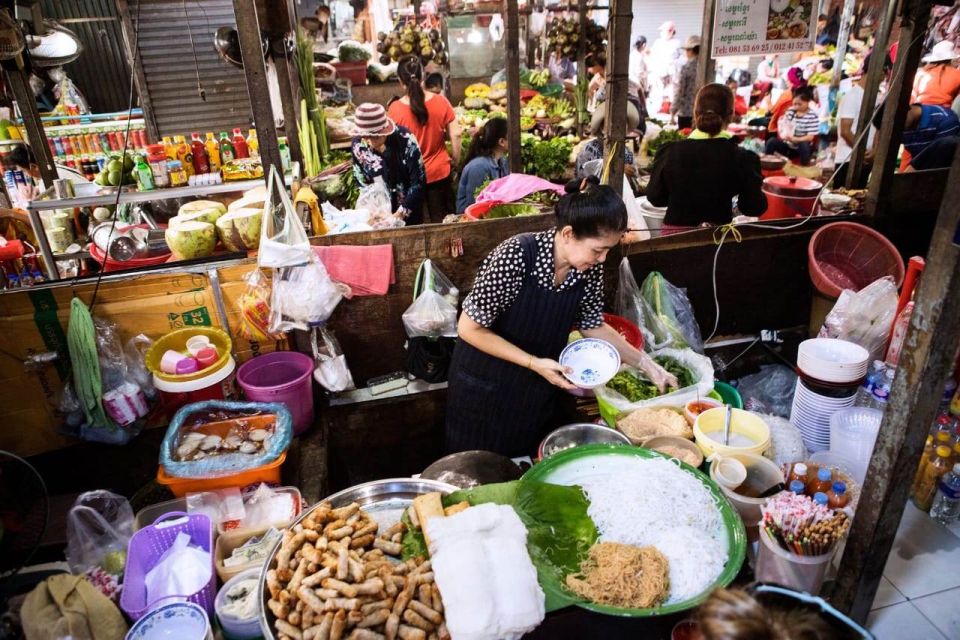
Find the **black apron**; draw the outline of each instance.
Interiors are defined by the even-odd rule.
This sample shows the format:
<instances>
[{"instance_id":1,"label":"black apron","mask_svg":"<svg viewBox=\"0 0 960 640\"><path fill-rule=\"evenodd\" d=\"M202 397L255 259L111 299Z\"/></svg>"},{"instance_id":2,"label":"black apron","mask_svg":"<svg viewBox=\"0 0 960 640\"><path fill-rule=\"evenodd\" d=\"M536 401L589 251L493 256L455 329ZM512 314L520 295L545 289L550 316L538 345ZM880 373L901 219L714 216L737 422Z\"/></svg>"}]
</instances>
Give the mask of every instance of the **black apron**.
<instances>
[{"instance_id":1,"label":"black apron","mask_svg":"<svg viewBox=\"0 0 960 640\"><path fill-rule=\"evenodd\" d=\"M486 450L512 457L534 454L547 429L560 390L533 371L489 355L458 338L450 368L446 420L446 448L449 453L470 450ZM526 276L514 303L498 317L490 330L535 357L557 359L567 342L585 292L585 279L565 290L545 289L538 283L535 271L537 244L535 236L529 234L521 237Z\"/></svg>"}]
</instances>

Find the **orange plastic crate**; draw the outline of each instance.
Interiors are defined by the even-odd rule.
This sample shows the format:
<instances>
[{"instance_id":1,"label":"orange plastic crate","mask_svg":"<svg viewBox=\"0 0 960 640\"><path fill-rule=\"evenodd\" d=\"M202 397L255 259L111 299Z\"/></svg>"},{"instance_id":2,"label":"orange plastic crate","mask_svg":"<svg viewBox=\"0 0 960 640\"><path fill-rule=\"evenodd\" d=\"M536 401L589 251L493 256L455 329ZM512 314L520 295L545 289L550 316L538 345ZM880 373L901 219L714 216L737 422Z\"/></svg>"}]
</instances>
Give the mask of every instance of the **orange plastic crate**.
<instances>
[{"instance_id":1,"label":"orange plastic crate","mask_svg":"<svg viewBox=\"0 0 960 640\"><path fill-rule=\"evenodd\" d=\"M281 467L286 457L286 452L283 452L276 460L268 464L257 467L235 474L210 478L189 478L175 477L168 475L162 465L158 468L157 477L157 483L168 486L175 497L182 497L189 493L209 491L234 487L241 487L262 482L266 483L279 484Z\"/></svg>"}]
</instances>

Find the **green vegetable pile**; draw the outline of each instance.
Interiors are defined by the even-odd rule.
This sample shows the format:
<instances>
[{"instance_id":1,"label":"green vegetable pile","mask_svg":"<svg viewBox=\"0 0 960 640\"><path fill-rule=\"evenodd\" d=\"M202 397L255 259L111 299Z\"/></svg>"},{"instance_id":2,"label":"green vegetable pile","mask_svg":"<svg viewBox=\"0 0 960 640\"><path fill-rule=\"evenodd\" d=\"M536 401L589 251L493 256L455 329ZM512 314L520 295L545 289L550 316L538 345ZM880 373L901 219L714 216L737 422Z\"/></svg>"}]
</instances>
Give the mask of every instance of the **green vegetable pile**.
<instances>
[{"instance_id":1,"label":"green vegetable pile","mask_svg":"<svg viewBox=\"0 0 960 640\"><path fill-rule=\"evenodd\" d=\"M651 158L655 157L659 150L669 143L685 139L679 130L663 128L659 134L648 143L647 148L647 153Z\"/></svg>"},{"instance_id":2,"label":"green vegetable pile","mask_svg":"<svg viewBox=\"0 0 960 640\"><path fill-rule=\"evenodd\" d=\"M485 217L489 219L509 218L518 216L535 215L540 213L540 209L534 205L519 203L506 203L492 206Z\"/></svg>"},{"instance_id":3,"label":"green vegetable pile","mask_svg":"<svg viewBox=\"0 0 960 640\"><path fill-rule=\"evenodd\" d=\"M531 134L521 134L521 152L523 173L538 176L547 180L554 181L563 179L565 173L568 167L573 146L572 140L564 136L555 137L548 140L542 140Z\"/></svg>"},{"instance_id":4,"label":"green vegetable pile","mask_svg":"<svg viewBox=\"0 0 960 640\"><path fill-rule=\"evenodd\" d=\"M527 529L527 548L547 597L547 610L553 610L578 600L562 587L565 575L579 570L581 561L598 537L598 531L587 513L589 503L579 487L556 485L534 481L518 481L486 485L455 492L441 499L445 508L465 500L472 505L491 503L511 506ZM405 512L402 520L408 527L404 537L402 557L406 559L428 554L421 530L412 528Z\"/></svg>"},{"instance_id":5,"label":"green vegetable pile","mask_svg":"<svg viewBox=\"0 0 960 640\"><path fill-rule=\"evenodd\" d=\"M642 375L628 371L622 371L617 374L607 383L607 387L623 396L630 402L637 402L652 399L661 395L655 384ZM678 379L678 388L682 389L695 384L696 380L692 372L674 359L666 356L656 356L654 361Z\"/></svg>"}]
</instances>

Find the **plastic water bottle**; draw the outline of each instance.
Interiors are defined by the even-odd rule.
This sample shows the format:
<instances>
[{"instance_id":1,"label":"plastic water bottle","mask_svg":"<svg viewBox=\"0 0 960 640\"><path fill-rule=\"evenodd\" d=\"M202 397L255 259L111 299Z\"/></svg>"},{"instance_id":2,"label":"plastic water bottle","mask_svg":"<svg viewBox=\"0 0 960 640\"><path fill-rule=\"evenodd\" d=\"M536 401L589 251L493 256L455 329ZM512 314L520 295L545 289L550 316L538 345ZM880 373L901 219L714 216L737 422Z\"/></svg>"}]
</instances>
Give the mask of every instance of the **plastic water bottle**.
<instances>
[{"instance_id":1,"label":"plastic water bottle","mask_svg":"<svg viewBox=\"0 0 960 640\"><path fill-rule=\"evenodd\" d=\"M956 463L951 471L945 474L940 478L937 484L937 493L930 511L930 517L944 525L949 525L960 519L960 463Z\"/></svg>"},{"instance_id":2,"label":"plastic water bottle","mask_svg":"<svg viewBox=\"0 0 960 640\"><path fill-rule=\"evenodd\" d=\"M858 391L855 402L856 406L872 406L872 398L874 389L879 382L883 374L886 365L881 360L875 360L872 365L863 384Z\"/></svg>"}]
</instances>

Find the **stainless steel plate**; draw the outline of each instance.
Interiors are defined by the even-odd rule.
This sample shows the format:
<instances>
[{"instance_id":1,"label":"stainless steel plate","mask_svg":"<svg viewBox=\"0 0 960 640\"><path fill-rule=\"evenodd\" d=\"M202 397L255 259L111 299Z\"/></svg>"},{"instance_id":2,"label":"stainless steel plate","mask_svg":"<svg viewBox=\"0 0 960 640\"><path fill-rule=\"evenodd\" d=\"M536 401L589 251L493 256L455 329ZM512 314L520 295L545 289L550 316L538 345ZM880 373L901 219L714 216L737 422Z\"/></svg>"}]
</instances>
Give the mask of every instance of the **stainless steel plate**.
<instances>
[{"instance_id":1,"label":"stainless steel plate","mask_svg":"<svg viewBox=\"0 0 960 640\"><path fill-rule=\"evenodd\" d=\"M400 520L403 512L417 496L436 491L445 495L456 491L457 487L446 483L428 479L394 478L363 483L328 496L320 502L329 502L335 507L341 507L356 502L383 528L388 528ZM267 607L269 593L266 587L266 574L278 551L282 541L278 541L271 551L261 571L260 578L260 599L261 603L259 617L261 631L265 639L274 640L273 626L274 616ZM297 525L319 505L319 502L304 511L291 527Z\"/></svg>"}]
</instances>

